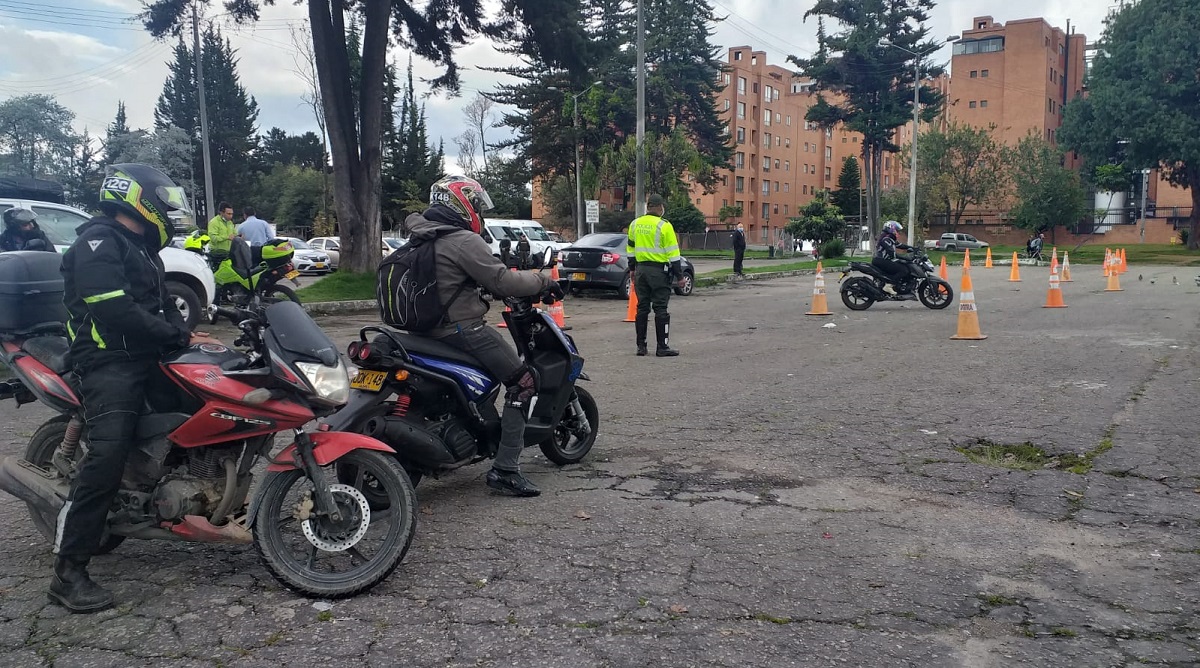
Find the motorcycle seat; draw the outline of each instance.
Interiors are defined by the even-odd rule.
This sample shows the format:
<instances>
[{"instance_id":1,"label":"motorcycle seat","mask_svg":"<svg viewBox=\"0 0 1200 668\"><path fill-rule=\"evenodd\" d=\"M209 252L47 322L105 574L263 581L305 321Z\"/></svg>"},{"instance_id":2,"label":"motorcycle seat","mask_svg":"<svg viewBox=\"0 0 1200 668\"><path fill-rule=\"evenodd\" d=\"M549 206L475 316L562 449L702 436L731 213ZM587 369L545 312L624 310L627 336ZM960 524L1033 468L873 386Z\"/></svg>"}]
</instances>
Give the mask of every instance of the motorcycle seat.
<instances>
[{"instance_id":1,"label":"motorcycle seat","mask_svg":"<svg viewBox=\"0 0 1200 668\"><path fill-rule=\"evenodd\" d=\"M243 278L248 279L250 278L256 265L253 261L253 253L250 245L240 238L231 239L230 253L230 257L234 271Z\"/></svg>"},{"instance_id":2,"label":"motorcycle seat","mask_svg":"<svg viewBox=\"0 0 1200 668\"><path fill-rule=\"evenodd\" d=\"M23 341L21 349L57 374L61 376L70 369L67 359L67 355L69 351L69 343L66 337L60 336L39 336Z\"/></svg>"},{"instance_id":3,"label":"motorcycle seat","mask_svg":"<svg viewBox=\"0 0 1200 668\"><path fill-rule=\"evenodd\" d=\"M409 354L434 357L444 360L477 368L482 366L475 357L459 349L432 338L403 333L401 332L397 336Z\"/></svg>"}]
</instances>

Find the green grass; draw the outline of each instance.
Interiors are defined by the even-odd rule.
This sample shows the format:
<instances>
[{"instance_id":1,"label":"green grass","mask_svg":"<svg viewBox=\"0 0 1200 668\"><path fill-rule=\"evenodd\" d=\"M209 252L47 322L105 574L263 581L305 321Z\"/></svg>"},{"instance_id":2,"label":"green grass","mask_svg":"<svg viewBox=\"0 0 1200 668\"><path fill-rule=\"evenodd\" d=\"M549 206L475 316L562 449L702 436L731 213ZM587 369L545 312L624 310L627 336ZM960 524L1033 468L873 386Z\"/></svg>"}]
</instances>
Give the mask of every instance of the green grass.
<instances>
[{"instance_id":1,"label":"green grass","mask_svg":"<svg viewBox=\"0 0 1200 668\"><path fill-rule=\"evenodd\" d=\"M1112 449L1113 445L1111 437L1105 437L1098 446L1082 455L1071 453L1059 455L1049 455L1045 451L1029 442L1012 445L996 444L981 440L974 447L960 447L955 449L974 463L1015 470L1030 471L1049 468L1082 475L1091 471L1097 457Z\"/></svg>"},{"instance_id":2,"label":"green grass","mask_svg":"<svg viewBox=\"0 0 1200 668\"><path fill-rule=\"evenodd\" d=\"M311 303L354 300L372 300L376 298L376 275L372 273L354 274L346 272L337 272L323 278L312 285L296 291L302 303Z\"/></svg>"},{"instance_id":3,"label":"green grass","mask_svg":"<svg viewBox=\"0 0 1200 668\"><path fill-rule=\"evenodd\" d=\"M767 273L784 271L807 270L815 269L817 262L812 260L803 262L796 262L754 267L748 266L744 268L744 273L748 274ZM733 271L731 267L697 275L697 278L718 278L731 275ZM834 267L845 266L850 261L845 258L835 258L827 260L822 260L823 268L828 270Z\"/></svg>"}]
</instances>

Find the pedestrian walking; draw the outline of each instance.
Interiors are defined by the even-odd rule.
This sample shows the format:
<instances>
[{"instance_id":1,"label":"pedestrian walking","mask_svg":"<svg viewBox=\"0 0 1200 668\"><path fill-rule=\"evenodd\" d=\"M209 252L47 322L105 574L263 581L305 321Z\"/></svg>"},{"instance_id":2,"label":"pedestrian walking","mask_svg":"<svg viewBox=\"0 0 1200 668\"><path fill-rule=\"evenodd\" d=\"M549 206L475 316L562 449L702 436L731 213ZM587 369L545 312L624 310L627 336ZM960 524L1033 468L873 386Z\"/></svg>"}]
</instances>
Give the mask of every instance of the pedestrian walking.
<instances>
[{"instance_id":1,"label":"pedestrian walking","mask_svg":"<svg viewBox=\"0 0 1200 668\"><path fill-rule=\"evenodd\" d=\"M634 276L634 285L638 301L635 322L637 356L646 356L649 310L654 309L657 345L655 355L659 357L674 357L680 353L669 346L670 317L668 307L673 283L680 282L684 278L678 241L672 225L664 218L665 202L660 195L649 195L646 204L647 214L636 219L630 224L626 249Z\"/></svg>"},{"instance_id":2,"label":"pedestrian walking","mask_svg":"<svg viewBox=\"0 0 1200 668\"><path fill-rule=\"evenodd\" d=\"M526 270L531 268L531 244L526 234L522 232L519 237L517 245L517 250L519 269Z\"/></svg>"},{"instance_id":3,"label":"pedestrian walking","mask_svg":"<svg viewBox=\"0 0 1200 668\"><path fill-rule=\"evenodd\" d=\"M732 234L732 239L734 254L734 261L733 270L735 275L739 276L744 276L743 269L743 264L746 247L744 228L742 223L738 223L736 228Z\"/></svg>"}]
</instances>

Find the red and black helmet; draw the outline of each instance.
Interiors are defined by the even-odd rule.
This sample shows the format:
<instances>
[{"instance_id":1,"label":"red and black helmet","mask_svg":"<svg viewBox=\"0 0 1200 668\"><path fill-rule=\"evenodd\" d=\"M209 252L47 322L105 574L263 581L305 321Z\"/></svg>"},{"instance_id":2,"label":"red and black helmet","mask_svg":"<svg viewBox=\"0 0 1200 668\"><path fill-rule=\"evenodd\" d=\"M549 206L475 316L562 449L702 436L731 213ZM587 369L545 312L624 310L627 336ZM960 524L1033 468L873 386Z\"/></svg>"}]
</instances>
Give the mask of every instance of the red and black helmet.
<instances>
[{"instance_id":1,"label":"red and black helmet","mask_svg":"<svg viewBox=\"0 0 1200 668\"><path fill-rule=\"evenodd\" d=\"M440 204L453 209L474 233L483 233L483 212L494 208L493 202L481 184L476 180L462 176L446 176L432 184L430 192L430 205Z\"/></svg>"}]
</instances>

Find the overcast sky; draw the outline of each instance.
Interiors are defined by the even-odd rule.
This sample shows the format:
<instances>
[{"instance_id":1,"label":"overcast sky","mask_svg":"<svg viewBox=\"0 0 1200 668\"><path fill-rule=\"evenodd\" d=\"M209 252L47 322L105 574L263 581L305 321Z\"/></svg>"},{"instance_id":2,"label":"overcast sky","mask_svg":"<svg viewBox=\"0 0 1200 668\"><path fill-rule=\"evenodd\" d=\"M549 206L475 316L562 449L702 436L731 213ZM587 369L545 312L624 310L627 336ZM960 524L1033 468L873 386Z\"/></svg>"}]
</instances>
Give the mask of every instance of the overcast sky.
<instances>
[{"instance_id":1,"label":"overcast sky","mask_svg":"<svg viewBox=\"0 0 1200 668\"><path fill-rule=\"evenodd\" d=\"M153 108L166 77L173 42L155 42L135 23L125 22L141 8L137 0L0 0L0 99L27 93L51 94L76 114L78 128L100 134L115 115L118 100L125 100L131 126L147 127L153 124ZM237 51L241 81L258 102L260 133L276 125L293 134L317 129L311 111L301 99L307 87L295 72L291 27L305 22L306 9L284 0L262 10L262 21L255 27L236 28L226 24L225 31ZM787 54L808 54L815 46L816 20L804 21L803 16L814 0L714 0L714 9L724 20L715 25L714 43L722 47L747 45L766 51L770 62L784 65ZM1103 16L1117 0L944 0L933 10L930 25L933 36L952 36L970 27L972 17L991 14L998 22L1043 16L1055 26L1064 27L1068 21L1091 40L1100 34ZM501 76L475 68L481 65L495 65L500 57L485 40L461 48L457 57L462 70L462 97L433 96L427 100L431 137L444 137L451 160L456 152L451 139L462 131L461 106L479 90L490 90ZM417 77L437 74L433 68L419 61L414 63ZM403 67L408 55L394 48L390 56ZM209 7L210 18L223 11L219 2ZM948 48L939 55L948 61Z\"/></svg>"}]
</instances>

